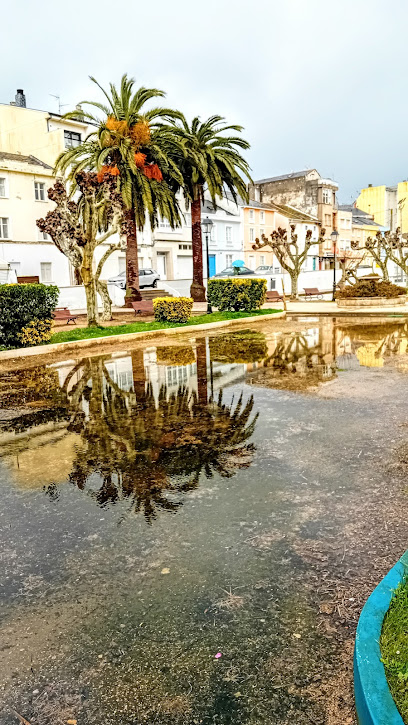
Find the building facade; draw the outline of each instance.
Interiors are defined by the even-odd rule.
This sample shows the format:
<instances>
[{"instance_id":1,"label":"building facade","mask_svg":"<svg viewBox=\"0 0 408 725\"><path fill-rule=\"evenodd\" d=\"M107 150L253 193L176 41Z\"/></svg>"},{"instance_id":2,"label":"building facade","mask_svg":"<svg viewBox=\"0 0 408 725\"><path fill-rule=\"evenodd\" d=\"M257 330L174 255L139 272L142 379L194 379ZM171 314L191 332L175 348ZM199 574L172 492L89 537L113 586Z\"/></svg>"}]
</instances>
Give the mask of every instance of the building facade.
<instances>
[{"instance_id":1,"label":"building facade","mask_svg":"<svg viewBox=\"0 0 408 725\"><path fill-rule=\"evenodd\" d=\"M362 189L356 202L356 206L363 211L371 215L376 223L394 232L399 227L404 234L408 233L408 181L402 181L393 186L372 186L370 183L367 188Z\"/></svg>"},{"instance_id":2,"label":"building facade","mask_svg":"<svg viewBox=\"0 0 408 725\"><path fill-rule=\"evenodd\" d=\"M325 237L329 241L332 230L337 229L337 198L338 184L332 180L322 178L316 168L268 178L256 181L250 187L250 197L265 203L272 203L290 206L315 218L326 231ZM330 247L326 245L321 251L323 256L332 254L332 243Z\"/></svg>"}]
</instances>

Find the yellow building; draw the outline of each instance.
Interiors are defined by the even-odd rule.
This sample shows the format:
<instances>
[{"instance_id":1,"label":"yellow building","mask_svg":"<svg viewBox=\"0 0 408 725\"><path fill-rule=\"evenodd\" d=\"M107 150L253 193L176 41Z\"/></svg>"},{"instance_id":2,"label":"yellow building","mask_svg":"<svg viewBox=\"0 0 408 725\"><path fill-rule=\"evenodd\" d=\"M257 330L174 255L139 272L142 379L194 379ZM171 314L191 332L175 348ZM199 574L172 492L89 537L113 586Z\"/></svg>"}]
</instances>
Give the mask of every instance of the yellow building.
<instances>
[{"instance_id":1,"label":"yellow building","mask_svg":"<svg viewBox=\"0 0 408 725\"><path fill-rule=\"evenodd\" d=\"M26 108L24 92L20 90L16 96L16 104L0 104L0 150L7 153L33 156L52 167L53 167L59 154L68 148L79 145L88 134L88 126L82 122L63 119L60 115L38 110Z\"/></svg>"},{"instance_id":2,"label":"yellow building","mask_svg":"<svg viewBox=\"0 0 408 725\"><path fill-rule=\"evenodd\" d=\"M366 188L362 189L356 203L357 207L371 215L376 223L392 231L399 227L403 233L408 233L408 181L403 181L389 187L384 185L375 187L370 185Z\"/></svg>"}]
</instances>

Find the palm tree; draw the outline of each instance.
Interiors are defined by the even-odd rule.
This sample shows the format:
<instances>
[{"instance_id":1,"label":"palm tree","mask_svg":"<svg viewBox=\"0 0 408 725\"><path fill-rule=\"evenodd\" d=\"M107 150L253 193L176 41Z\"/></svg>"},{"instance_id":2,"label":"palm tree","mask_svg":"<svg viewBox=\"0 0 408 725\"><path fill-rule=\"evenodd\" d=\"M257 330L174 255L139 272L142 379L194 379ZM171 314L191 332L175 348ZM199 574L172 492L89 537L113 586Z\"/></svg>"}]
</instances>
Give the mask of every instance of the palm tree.
<instances>
[{"instance_id":1,"label":"palm tree","mask_svg":"<svg viewBox=\"0 0 408 725\"><path fill-rule=\"evenodd\" d=\"M112 83L108 93L94 78L90 78L100 89L105 97L105 103L83 101L74 111L66 114L65 118L78 119L95 127L80 145L64 152L57 158L56 169L67 173L75 188L75 177L78 172L84 170L97 170L99 182L115 179L123 204L122 236L126 238L126 303L129 307L132 300L140 300L138 265L137 230L142 230L148 216L152 229L157 223L159 217L167 219L173 227L181 223L175 192L182 182L182 176L173 159L177 140L168 133L162 134L160 130L163 121L178 117L178 113L160 106L146 111L145 106L151 100L164 97L164 92L156 89L142 87L134 91L134 80L123 75L119 91Z\"/></svg>"},{"instance_id":2,"label":"palm tree","mask_svg":"<svg viewBox=\"0 0 408 725\"><path fill-rule=\"evenodd\" d=\"M193 259L193 282L191 286L191 295L195 301L205 301L205 292L203 282L203 268L201 222L201 205L204 199L205 187L209 192L215 208L216 198L228 189L236 203L239 196L246 200L248 196L246 179L251 181L248 164L239 151L241 149L247 150L250 146L248 142L240 136L228 135L229 132L241 133L242 127L238 125L224 125L225 118L217 115L212 116L202 123L199 117L195 117L190 126L182 114L177 114L177 118L169 118L168 131L168 140L183 178L182 189L187 203L191 204ZM164 135L166 130L162 128Z\"/></svg>"}]
</instances>

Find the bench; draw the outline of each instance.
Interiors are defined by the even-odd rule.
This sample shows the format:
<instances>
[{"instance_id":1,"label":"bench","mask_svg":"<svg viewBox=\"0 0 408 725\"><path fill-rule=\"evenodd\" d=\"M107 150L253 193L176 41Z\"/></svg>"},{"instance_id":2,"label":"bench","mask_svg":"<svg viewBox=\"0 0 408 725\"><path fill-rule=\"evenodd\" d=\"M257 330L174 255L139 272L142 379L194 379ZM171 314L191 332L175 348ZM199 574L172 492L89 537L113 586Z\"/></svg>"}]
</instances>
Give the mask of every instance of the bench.
<instances>
[{"instance_id":1,"label":"bench","mask_svg":"<svg viewBox=\"0 0 408 725\"><path fill-rule=\"evenodd\" d=\"M323 293L316 288L304 288L305 296L306 300L308 298L316 297L319 299L323 299Z\"/></svg>"},{"instance_id":2,"label":"bench","mask_svg":"<svg viewBox=\"0 0 408 725\"><path fill-rule=\"evenodd\" d=\"M76 325L76 321L77 315L73 315L67 307L62 307L64 308L56 308L54 311L53 316L54 320L66 320L68 325L70 321L73 321Z\"/></svg>"},{"instance_id":3,"label":"bench","mask_svg":"<svg viewBox=\"0 0 408 725\"><path fill-rule=\"evenodd\" d=\"M283 295L281 294L276 290L271 290L266 292L266 301L270 302L274 302L283 301Z\"/></svg>"},{"instance_id":4,"label":"bench","mask_svg":"<svg viewBox=\"0 0 408 725\"><path fill-rule=\"evenodd\" d=\"M142 300L140 301L132 301L131 304L135 312L135 315L143 313L148 314L153 314L153 300Z\"/></svg>"}]
</instances>

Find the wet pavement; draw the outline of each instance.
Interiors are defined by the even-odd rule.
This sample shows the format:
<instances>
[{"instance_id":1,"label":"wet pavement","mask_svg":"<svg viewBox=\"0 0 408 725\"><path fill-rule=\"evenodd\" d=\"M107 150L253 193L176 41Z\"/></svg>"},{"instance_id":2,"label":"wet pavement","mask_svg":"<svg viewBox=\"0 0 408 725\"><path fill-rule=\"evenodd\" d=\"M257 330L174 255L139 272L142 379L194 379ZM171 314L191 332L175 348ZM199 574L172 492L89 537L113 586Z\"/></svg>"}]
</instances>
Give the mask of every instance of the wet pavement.
<instances>
[{"instance_id":1,"label":"wet pavement","mask_svg":"<svg viewBox=\"0 0 408 725\"><path fill-rule=\"evenodd\" d=\"M106 354L5 371L0 374L0 531L1 577L0 670L1 722L8 725L26 720L32 725L58 725L77 720L77 725L204 724L314 723L331 725L355 722L352 693L352 653L354 632L361 607L373 587L407 547L408 416L405 403L408 391L408 326L404 317L360 322L354 319L318 317L285 322L283 329L267 322L242 330L148 344Z\"/></svg>"}]
</instances>

